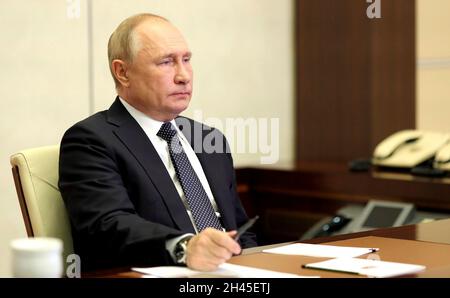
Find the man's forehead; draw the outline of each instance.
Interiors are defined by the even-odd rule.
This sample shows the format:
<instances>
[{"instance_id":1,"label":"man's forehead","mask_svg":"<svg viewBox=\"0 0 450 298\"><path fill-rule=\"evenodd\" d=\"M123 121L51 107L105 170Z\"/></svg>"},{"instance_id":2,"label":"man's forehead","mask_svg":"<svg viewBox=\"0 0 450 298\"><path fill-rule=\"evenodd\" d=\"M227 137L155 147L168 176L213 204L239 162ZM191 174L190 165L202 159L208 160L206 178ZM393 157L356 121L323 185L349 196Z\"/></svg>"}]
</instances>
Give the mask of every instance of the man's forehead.
<instances>
[{"instance_id":1,"label":"man's forehead","mask_svg":"<svg viewBox=\"0 0 450 298\"><path fill-rule=\"evenodd\" d=\"M144 22L136 28L136 32L138 36L139 40L142 49L157 50L157 51L170 52L176 51L177 52L182 52L189 51L187 43L182 35L174 26L169 23L165 22Z\"/></svg>"}]
</instances>

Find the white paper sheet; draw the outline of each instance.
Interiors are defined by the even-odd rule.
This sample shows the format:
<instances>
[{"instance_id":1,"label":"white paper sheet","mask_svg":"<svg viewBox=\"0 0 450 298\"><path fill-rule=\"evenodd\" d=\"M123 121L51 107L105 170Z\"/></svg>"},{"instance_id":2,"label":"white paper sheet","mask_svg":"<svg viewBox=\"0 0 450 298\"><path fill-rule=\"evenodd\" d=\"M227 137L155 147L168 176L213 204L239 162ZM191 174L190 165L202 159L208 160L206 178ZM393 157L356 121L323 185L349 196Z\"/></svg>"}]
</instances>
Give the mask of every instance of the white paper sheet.
<instances>
[{"instance_id":1,"label":"white paper sheet","mask_svg":"<svg viewBox=\"0 0 450 298\"><path fill-rule=\"evenodd\" d=\"M202 277L200 278L217 277L242 278L304 278L319 277L317 276L304 276L261 269L245 266L225 263L220 265L218 270L210 272L204 272L192 270L186 267L168 266L141 268L131 268L134 271L153 276L169 278L186 277Z\"/></svg>"},{"instance_id":2,"label":"white paper sheet","mask_svg":"<svg viewBox=\"0 0 450 298\"><path fill-rule=\"evenodd\" d=\"M420 265L410 264L391 262L368 259L350 258L339 258L315 263L311 263L304 266L306 268L313 269L317 269L364 275L371 277L383 278L416 273L425 269L427 267Z\"/></svg>"},{"instance_id":3,"label":"white paper sheet","mask_svg":"<svg viewBox=\"0 0 450 298\"><path fill-rule=\"evenodd\" d=\"M280 254L293 255L300 255L316 257L326 257L330 258L347 257L355 257L374 252L379 250L376 248L347 247L326 245L296 243L270 249L263 250L263 252L268 253Z\"/></svg>"}]
</instances>

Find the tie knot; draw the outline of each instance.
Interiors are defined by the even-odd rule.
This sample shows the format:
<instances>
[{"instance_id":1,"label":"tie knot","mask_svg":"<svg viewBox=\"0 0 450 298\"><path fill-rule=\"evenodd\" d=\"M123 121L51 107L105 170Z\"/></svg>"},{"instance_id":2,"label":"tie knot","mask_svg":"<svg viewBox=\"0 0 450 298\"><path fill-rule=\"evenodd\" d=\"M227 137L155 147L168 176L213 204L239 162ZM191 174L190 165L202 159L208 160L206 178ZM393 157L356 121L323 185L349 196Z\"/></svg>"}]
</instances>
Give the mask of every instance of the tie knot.
<instances>
[{"instance_id":1,"label":"tie knot","mask_svg":"<svg viewBox=\"0 0 450 298\"><path fill-rule=\"evenodd\" d=\"M175 135L177 134L177 132L174 126L173 126L171 122L166 122L164 123L163 123L160 129L157 134L157 136L161 137L163 139L168 142L170 142Z\"/></svg>"}]
</instances>

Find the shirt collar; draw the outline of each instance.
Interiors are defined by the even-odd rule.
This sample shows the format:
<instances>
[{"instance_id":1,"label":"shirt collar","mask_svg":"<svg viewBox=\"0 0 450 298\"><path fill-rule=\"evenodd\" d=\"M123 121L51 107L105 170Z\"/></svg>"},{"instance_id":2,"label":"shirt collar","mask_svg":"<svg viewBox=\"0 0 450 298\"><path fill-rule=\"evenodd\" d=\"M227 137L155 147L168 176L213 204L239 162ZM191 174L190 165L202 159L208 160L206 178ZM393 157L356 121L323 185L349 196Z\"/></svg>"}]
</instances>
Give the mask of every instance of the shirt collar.
<instances>
[{"instance_id":1,"label":"shirt collar","mask_svg":"<svg viewBox=\"0 0 450 298\"><path fill-rule=\"evenodd\" d=\"M161 127L164 122L156 120L148 116L135 108L119 96L119 99L123 105L130 114L139 124L145 131L149 133L153 136L157 136L157 134ZM177 134L186 141L184 136L179 129L174 118L170 121L177 131Z\"/></svg>"}]
</instances>

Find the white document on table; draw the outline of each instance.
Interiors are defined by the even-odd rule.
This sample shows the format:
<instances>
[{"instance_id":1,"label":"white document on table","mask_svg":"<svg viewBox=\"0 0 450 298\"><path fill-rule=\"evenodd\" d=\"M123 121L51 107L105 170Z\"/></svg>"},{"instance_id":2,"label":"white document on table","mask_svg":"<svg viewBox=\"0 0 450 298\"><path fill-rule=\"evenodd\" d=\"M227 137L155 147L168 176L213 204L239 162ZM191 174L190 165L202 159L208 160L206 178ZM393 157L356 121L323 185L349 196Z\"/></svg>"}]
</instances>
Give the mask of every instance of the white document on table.
<instances>
[{"instance_id":1,"label":"white document on table","mask_svg":"<svg viewBox=\"0 0 450 298\"><path fill-rule=\"evenodd\" d=\"M263 250L263 252L268 253L278 254L293 255L300 255L316 257L338 258L339 257L355 257L374 252L378 251L378 248L347 247L327 245L311 244L295 243L279 247Z\"/></svg>"},{"instance_id":2,"label":"white document on table","mask_svg":"<svg viewBox=\"0 0 450 298\"><path fill-rule=\"evenodd\" d=\"M141 273L152 276L167 278L180 278L184 277L199 278L217 277L228 278L304 278L319 277L317 276L304 276L293 274L274 271L238 265L225 263L221 265L217 270L209 272L196 271L186 267L170 266L166 266L143 268L132 268L132 270Z\"/></svg>"},{"instance_id":3,"label":"white document on table","mask_svg":"<svg viewBox=\"0 0 450 298\"><path fill-rule=\"evenodd\" d=\"M323 270L346 273L364 275L370 277L383 278L416 273L424 270L427 267L420 265L411 264L374 260L370 259L348 258L338 258L325 261L307 264L302 267L309 269L316 269Z\"/></svg>"}]
</instances>

